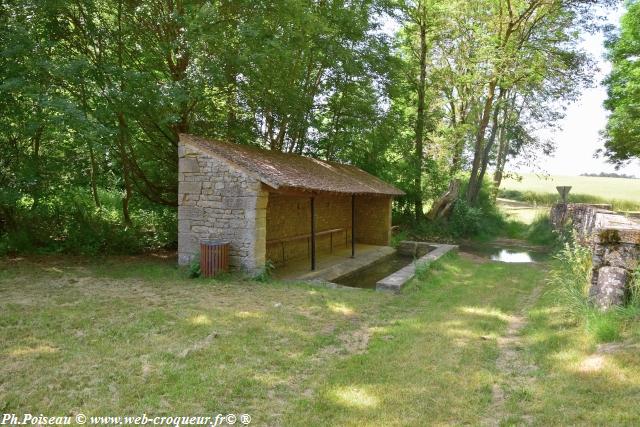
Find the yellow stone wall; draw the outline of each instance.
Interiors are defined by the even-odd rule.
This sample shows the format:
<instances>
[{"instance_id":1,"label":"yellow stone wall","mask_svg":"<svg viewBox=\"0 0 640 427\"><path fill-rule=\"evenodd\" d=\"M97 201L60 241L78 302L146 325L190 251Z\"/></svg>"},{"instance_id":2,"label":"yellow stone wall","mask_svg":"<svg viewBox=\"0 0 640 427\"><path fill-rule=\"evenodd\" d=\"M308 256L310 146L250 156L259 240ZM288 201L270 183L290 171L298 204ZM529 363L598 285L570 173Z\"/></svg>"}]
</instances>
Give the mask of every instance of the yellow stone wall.
<instances>
[{"instance_id":1,"label":"yellow stone wall","mask_svg":"<svg viewBox=\"0 0 640 427\"><path fill-rule=\"evenodd\" d=\"M270 192L266 216L266 242L296 236L310 234L310 197L283 195ZM330 252L332 244L334 249L349 247L351 243L351 196L331 195L319 195L315 199L316 215L316 232L340 228L346 230L328 235L318 236L316 240L316 250L319 256ZM391 216L391 197L382 197L356 196L356 242L377 245L388 245L390 238ZM310 257L309 242L307 238L283 243L267 243L266 258L278 265L283 264L283 255L285 261Z\"/></svg>"},{"instance_id":2,"label":"yellow stone wall","mask_svg":"<svg viewBox=\"0 0 640 427\"><path fill-rule=\"evenodd\" d=\"M266 219L267 225L267 235L266 240L277 240L289 237L310 234L311 220L310 197L283 195L276 193L270 193L268 202ZM322 195L315 198L316 217L316 231L321 232L327 230L341 228L345 230L328 235L318 236L316 240L316 250L318 254L330 252L332 243L334 249L348 247L351 242L351 196L336 196ZM266 257L277 265L283 264L283 249L285 261L310 257L308 238L282 243L267 244Z\"/></svg>"},{"instance_id":3,"label":"yellow stone wall","mask_svg":"<svg viewBox=\"0 0 640 427\"><path fill-rule=\"evenodd\" d=\"M357 243L385 246L390 245L391 229L391 206L392 198L387 196L356 196L356 219L355 234Z\"/></svg>"}]
</instances>

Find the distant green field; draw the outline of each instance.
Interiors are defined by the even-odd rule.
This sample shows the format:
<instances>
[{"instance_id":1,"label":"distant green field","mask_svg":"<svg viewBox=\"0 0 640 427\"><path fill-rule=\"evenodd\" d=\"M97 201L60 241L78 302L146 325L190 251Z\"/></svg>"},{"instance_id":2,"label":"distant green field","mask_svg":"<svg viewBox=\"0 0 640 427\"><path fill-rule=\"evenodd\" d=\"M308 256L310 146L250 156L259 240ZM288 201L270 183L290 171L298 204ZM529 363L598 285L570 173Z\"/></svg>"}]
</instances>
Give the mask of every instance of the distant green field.
<instances>
[{"instance_id":1,"label":"distant green field","mask_svg":"<svg viewBox=\"0 0 640 427\"><path fill-rule=\"evenodd\" d=\"M569 201L580 202L603 203L612 203L617 210L640 210L640 179L608 178L576 176L562 176L540 177L534 174L525 174L520 181L510 178L503 181L499 196L527 202L548 205L560 199L555 186L572 186L569 197Z\"/></svg>"}]
</instances>

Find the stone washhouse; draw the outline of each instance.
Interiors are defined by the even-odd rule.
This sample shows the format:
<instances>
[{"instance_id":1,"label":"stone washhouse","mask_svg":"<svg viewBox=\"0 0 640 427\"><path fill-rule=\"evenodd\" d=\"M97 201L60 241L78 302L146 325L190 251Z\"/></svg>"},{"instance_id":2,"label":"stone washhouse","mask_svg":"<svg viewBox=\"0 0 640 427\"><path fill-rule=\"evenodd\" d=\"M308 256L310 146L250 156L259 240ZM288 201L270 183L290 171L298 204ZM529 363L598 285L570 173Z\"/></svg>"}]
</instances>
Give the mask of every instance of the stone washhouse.
<instances>
[{"instance_id":1,"label":"stone washhouse","mask_svg":"<svg viewBox=\"0 0 640 427\"><path fill-rule=\"evenodd\" d=\"M180 265L188 264L198 253L200 241L221 240L230 242L230 268L254 273L261 271L268 260L277 267L293 262L303 263L308 270L314 270L318 258L338 250L355 257L360 246L389 246L391 234L391 206L393 197L403 195L402 191L354 166L324 161L302 156L272 151L250 146L210 140L181 133L179 143L179 200L178 217L179 229L178 252Z\"/></svg>"}]
</instances>

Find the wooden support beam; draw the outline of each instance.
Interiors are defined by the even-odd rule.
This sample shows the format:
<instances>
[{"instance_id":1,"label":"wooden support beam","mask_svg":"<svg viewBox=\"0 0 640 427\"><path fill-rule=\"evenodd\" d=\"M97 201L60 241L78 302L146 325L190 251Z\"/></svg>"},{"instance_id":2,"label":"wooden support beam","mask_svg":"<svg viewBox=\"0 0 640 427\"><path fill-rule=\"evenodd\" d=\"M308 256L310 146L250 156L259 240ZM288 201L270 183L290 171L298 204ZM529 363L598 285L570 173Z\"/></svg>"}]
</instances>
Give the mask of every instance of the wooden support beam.
<instances>
[{"instance_id":1,"label":"wooden support beam","mask_svg":"<svg viewBox=\"0 0 640 427\"><path fill-rule=\"evenodd\" d=\"M311 206L310 204L311 210L311 224L310 243L311 249L310 247L311 257L311 269L313 272L316 268L316 222L315 201L315 197L311 197Z\"/></svg>"},{"instance_id":2,"label":"wooden support beam","mask_svg":"<svg viewBox=\"0 0 640 427\"><path fill-rule=\"evenodd\" d=\"M355 246L356 242L355 235L356 228L355 223L355 195L352 195L352 204L351 208L352 212L351 225L351 234L352 232L351 241L352 239L351 246L351 257L355 259Z\"/></svg>"}]
</instances>

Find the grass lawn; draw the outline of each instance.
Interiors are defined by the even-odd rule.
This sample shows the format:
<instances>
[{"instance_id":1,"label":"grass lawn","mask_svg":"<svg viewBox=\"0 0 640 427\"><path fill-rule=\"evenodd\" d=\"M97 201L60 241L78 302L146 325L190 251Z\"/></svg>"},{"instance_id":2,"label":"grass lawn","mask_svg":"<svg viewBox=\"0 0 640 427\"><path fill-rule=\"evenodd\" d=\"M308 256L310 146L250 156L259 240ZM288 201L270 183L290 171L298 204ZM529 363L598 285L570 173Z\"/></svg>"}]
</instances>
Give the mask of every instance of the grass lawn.
<instances>
[{"instance_id":1,"label":"grass lawn","mask_svg":"<svg viewBox=\"0 0 640 427\"><path fill-rule=\"evenodd\" d=\"M223 281L187 279L165 259L110 258L100 261L49 259L0 260L0 412L9 413L112 415L205 415L221 413L249 413L254 425L391 425L470 424L531 421L541 425L559 423L640 423L637 407L640 378L640 357L638 351L607 356L602 369L582 372L578 366L596 347L582 338L579 328L561 322L555 315L554 300L545 294L531 310L531 323L523 328L518 356L533 367L516 389L512 371L500 367L505 350L500 338L513 331L513 320L531 304L532 292L543 290L545 266L492 263L467 255L445 257L399 296L360 290L343 290L284 283L255 283L231 277Z\"/></svg>"},{"instance_id":2,"label":"grass lawn","mask_svg":"<svg viewBox=\"0 0 640 427\"><path fill-rule=\"evenodd\" d=\"M640 400L640 328L636 322L629 323L620 341L615 343L595 344L593 334L587 334L584 326L575 325L562 316L553 292L546 292L529 313L530 322L523 332L524 356L538 367L533 376L534 380L527 389L526 398L519 401L515 399L509 402L514 412L527 413L540 425L621 425L636 426L640 424L640 410L637 404Z\"/></svg>"},{"instance_id":3,"label":"grass lawn","mask_svg":"<svg viewBox=\"0 0 640 427\"><path fill-rule=\"evenodd\" d=\"M541 216L548 214L550 210L549 207L543 206L534 206L524 202L521 202L504 199L498 199L496 204L498 207L509 219L517 221L527 225L532 224L535 220Z\"/></svg>"},{"instance_id":4,"label":"grass lawn","mask_svg":"<svg viewBox=\"0 0 640 427\"><path fill-rule=\"evenodd\" d=\"M504 180L501 187L505 189L510 189L520 191L529 191L541 193L552 193L557 194L555 186L564 186L568 185L573 187L570 193L581 194L589 194L598 197L633 201L640 203L640 179L613 178L601 177L573 176L557 176L543 177L533 174L524 174L521 181L509 178Z\"/></svg>"}]
</instances>

